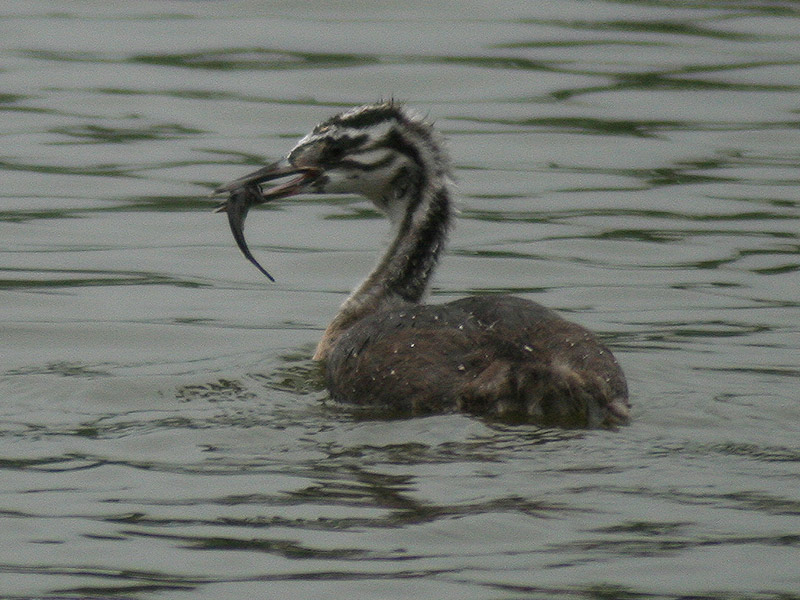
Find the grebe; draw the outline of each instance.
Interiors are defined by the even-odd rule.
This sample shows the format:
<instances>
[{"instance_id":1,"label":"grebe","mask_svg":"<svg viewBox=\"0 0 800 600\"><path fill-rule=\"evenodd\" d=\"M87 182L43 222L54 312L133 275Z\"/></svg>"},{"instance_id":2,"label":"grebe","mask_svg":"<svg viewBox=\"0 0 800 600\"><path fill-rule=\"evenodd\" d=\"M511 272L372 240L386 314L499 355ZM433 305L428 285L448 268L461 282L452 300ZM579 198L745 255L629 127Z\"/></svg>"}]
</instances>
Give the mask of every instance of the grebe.
<instances>
[{"instance_id":1,"label":"grebe","mask_svg":"<svg viewBox=\"0 0 800 600\"><path fill-rule=\"evenodd\" d=\"M421 304L453 220L450 185L450 164L441 140L430 123L393 101L354 108L324 121L302 138L285 158L215 190L231 196L218 210L227 212L231 229L242 252L267 276L248 249L243 236L244 219L251 206L302 193L323 194L357 194L367 198L390 219L395 237L373 271L349 296L323 334L313 358L325 362L327 386L333 399L364 406L384 407L403 414L431 414L458 410L510 420L565 427L611 427L629 422L628 390L623 372L610 350L585 328L530 300L504 295L473 296L440 305ZM278 179L282 182L262 190L261 184Z\"/></svg>"}]
</instances>

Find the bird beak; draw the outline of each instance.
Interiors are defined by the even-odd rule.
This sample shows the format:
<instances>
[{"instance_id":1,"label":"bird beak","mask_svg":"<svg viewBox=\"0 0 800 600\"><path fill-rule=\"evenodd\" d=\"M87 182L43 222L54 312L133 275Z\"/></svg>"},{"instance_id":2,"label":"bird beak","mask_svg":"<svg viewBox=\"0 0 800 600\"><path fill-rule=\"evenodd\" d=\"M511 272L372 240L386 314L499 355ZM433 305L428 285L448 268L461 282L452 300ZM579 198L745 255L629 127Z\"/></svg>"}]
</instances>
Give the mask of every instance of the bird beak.
<instances>
[{"instance_id":1,"label":"bird beak","mask_svg":"<svg viewBox=\"0 0 800 600\"><path fill-rule=\"evenodd\" d=\"M268 202L275 199L300 193L321 175L322 170L314 167L298 167L283 159L260 169L250 174L215 189L216 194L229 193L229 198L214 211L227 213L232 234L243 255L261 271L271 281L275 280L258 262L249 250L243 232L245 219L250 207ZM293 175L297 176L264 190L260 189L260 183L288 177Z\"/></svg>"},{"instance_id":2,"label":"bird beak","mask_svg":"<svg viewBox=\"0 0 800 600\"><path fill-rule=\"evenodd\" d=\"M300 193L305 187L319 177L322 172L320 168L298 166L294 165L284 158L245 176L230 182L216 189L214 194L231 193L240 188L258 186L262 183L294 175L298 176L289 180L262 191L263 202Z\"/></svg>"}]
</instances>

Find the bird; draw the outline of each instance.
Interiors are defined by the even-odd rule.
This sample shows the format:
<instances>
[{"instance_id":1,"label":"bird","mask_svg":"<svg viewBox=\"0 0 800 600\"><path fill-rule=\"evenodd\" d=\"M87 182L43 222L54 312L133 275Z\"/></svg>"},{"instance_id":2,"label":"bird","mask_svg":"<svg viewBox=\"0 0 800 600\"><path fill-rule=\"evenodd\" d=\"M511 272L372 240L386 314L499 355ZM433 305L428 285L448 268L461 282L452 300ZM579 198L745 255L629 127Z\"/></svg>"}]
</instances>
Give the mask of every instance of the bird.
<instances>
[{"instance_id":1,"label":"bird","mask_svg":"<svg viewBox=\"0 0 800 600\"><path fill-rule=\"evenodd\" d=\"M480 294L437 305L424 302L455 217L451 162L442 137L427 118L393 100L356 107L326 119L298 142L284 158L218 188L215 192L230 196L217 210L227 213L232 233L245 256L271 278L250 253L243 236L244 219L252 206L299 194L355 194L365 198L390 219L392 239L375 267L345 300L319 340L313 359L324 364L326 386L333 401L386 410L388 414L413 416L461 412L499 421L565 428L615 428L631 421L627 380L611 350L588 329L531 300L506 294Z\"/></svg>"}]
</instances>

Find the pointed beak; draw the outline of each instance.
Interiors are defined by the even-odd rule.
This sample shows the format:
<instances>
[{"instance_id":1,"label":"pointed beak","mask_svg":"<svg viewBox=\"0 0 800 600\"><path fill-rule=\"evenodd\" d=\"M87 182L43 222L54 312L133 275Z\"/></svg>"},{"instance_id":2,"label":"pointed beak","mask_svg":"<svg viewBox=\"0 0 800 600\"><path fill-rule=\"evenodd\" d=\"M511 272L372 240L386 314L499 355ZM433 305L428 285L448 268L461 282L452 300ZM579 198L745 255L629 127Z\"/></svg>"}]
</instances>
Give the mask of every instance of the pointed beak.
<instances>
[{"instance_id":1,"label":"pointed beak","mask_svg":"<svg viewBox=\"0 0 800 600\"><path fill-rule=\"evenodd\" d=\"M286 159L282 159L245 176L230 182L216 189L215 194L231 193L242 187L259 186L263 183L295 175L297 176L262 191L263 202L300 193L304 188L318 178L322 171L318 168L295 166Z\"/></svg>"},{"instance_id":2,"label":"pointed beak","mask_svg":"<svg viewBox=\"0 0 800 600\"><path fill-rule=\"evenodd\" d=\"M237 244L243 255L274 283L274 278L262 267L254 257L248 247L243 232L245 220L250 207L284 197L300 193L323 173L321 169L312 167L298 167L283 159L226 184L215 190L215 194L229 193L229 198L214 211L227 213L230 229ZM288 177L292 177L267 189L260 188L262 183Z\"/></svg>"}]
</instances>

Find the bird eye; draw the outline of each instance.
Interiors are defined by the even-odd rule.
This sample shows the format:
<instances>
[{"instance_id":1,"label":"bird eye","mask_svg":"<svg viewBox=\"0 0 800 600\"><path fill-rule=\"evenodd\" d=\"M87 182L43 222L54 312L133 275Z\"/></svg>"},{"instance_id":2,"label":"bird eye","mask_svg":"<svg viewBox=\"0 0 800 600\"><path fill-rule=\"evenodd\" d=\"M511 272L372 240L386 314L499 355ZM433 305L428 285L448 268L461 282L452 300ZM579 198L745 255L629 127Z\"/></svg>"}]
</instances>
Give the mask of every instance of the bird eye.
<instances>
[{"instance_id":1,"label":"bird eye","mask_svg":"<svg viewBox=\"0 0 800 600\"><path fill-rule=\"evenodd\" d=\"M327 162L335 162L339 160L343 157L345 153L345 149L338 145L328 145L325 150L324 157Z\"/></svg>"}]
</instances>

